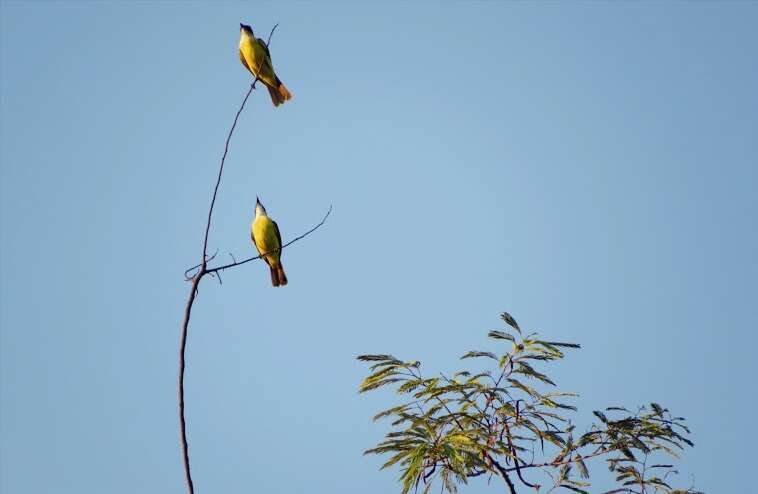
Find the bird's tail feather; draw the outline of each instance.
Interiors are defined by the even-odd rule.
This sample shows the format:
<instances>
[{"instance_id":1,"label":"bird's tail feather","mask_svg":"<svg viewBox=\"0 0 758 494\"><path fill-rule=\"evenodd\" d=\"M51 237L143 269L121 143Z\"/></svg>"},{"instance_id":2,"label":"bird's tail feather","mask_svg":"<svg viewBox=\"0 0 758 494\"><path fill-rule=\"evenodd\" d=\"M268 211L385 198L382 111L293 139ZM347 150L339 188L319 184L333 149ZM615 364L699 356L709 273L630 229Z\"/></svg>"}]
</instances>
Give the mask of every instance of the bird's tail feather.
<instances>
[{"instance_id":1,"label":"bird's tail feather","mask_svg":"<svg viewBox=\"0 0 758 494\"><path fill-rule=\"evenodd\" d=\"M277 265L278 274L278 278L280 286L282 286L287 285L288 281L283 268L282 264L281 263Z\"/></svg>"},{"instance_id":2,"label":"bird's tail feather","mask_svg":"<svg viewBox=\"0 0 758 494\"><path fill-rule=\"evenodd\" d=\"M270 271L272 284L275 288L276 287L280 286L279 273L278 268L275 266L270 266Z\"/></svg>"},{"instance_id":3,"label":"bird's tail feather","mask_svg":"<svg viewBox=\"0 0 758 494\"><path fill-rule=\"evenodd\" d=\"M280 262L279 264L270 267L270 271L272 284L275 287L287 285L288 281L282 266Z\"/></svg>"},{"instance_id":4,"label":"bird's tail feather","mask_svg":"<svg viewBox=\"0 0 758 494\"><path fill-rule=\"evenodd\" d=\"M270 86L267 86L268 91L270 95L272 102L275 107L277 107L285 101L283 100L282 100L281 96L278 91L278 90Z\"/></svg>"},{"instance_id":5,"label":"bird's tail feather","mask_svg":"<svg viewBox=\"0 0 758 494\"><path fill-rule=\"evenodd\" d=\"M277 77L274 85L266 85L269 92L273 105L277 107L286 101L290 100L292 96L288 89L284 85L278 77Z\"/></svg>"},{"instance_id":6,"label":"bird's tail feather","mask_svg":"<svg viewBox=\"0 0 758 494\"><path fill-rule=\"evenodd\" d=\"M289 91L277 76L276 83L277 81L277 90L280 96L280 98L282 103L291 99L292 97L291 93Z\"/></svg>"},{"instance_id":7,"label":"bird's tail feather","mask_svg":"<svg viewBox=\"0 0 758 494\"><path fill-rule=\"evenodd\" d=\"M269 92L273 105L277 107L286 101L290 100L292 96L288 89L284 85L277 76L275 85L266 85Z\"/></svg>"}]
</instances>

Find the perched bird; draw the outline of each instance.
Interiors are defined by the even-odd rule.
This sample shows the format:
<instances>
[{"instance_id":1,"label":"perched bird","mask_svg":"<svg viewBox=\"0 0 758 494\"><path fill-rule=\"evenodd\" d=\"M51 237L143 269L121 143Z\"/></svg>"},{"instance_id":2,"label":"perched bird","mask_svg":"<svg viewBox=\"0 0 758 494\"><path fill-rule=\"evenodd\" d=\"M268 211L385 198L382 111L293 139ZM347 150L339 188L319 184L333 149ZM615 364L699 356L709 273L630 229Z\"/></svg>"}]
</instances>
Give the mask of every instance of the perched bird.
<instances>
[{"instance_id":1,"label":"perched bird","mask_svg":"<svg viewBox=\"0 0 758 494\"><path fill-rule=\"evenodd\" d=\"M270 267L271 278L273 287L286 285L288 281L281 263L281 249L282 243L278 225L268 216L264 207L257 197L256 199L255 216L251 226L251 237L256 249Z\"/></svg>"},{"instance_id":2,"label":"perched bird","mask_svg":"<svg viewBox=\"0 0 758 494\"><path fill-rule=\"evenodd\" d=\"M259 78L267 87L274 105L276 107L288 100L292 97L289 91L275 74L268 47L264 41L259 38L255 38L251 27L240 23L240 35L239 54L242 64L251 72L253 76Z\"/></svg>"}]
</instances>

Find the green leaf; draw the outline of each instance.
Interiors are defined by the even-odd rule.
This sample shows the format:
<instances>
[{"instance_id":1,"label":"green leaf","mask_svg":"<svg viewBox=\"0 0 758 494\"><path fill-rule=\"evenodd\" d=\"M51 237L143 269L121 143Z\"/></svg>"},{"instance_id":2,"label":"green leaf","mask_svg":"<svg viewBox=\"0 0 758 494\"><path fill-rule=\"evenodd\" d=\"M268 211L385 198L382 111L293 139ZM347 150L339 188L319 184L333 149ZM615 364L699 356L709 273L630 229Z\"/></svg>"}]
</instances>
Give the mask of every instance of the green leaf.
<instances>
[{"instance_id":1,"label":"green leaf","mask_svg":"<svg viewBox=\"0 0 758 494\"><path fill-rule=\"evenodd\" d=\"M376 421L384 417L402 412L404 412L409 405L404 404L399 406L393 407L380 412L375 415L371 420Z\"/></svg>"},{"instance_id":2,"label":"green leaf","mask_svg":"<svg viewBox=\"0 0 758 494\"><path fill-rule=\"evenodd\" d=\"M401 477L403 484L403 488L400 494L407 494L413 485L418 482L422 473L422 464L427 448L426 444L422 444L417 447L409 458L408 466Z\"/></svg>"},{"instance_id":3,"label":"green leaf","mask_svg":"<svg viewBox=\"0 0 758 494\"><path fill-rule=\"evenodd\" d=\"M633 461L637 459L636 458L629 448L625 447L618 448L628 459Z\"/></svg>"},{"instance_id":4,"label":"green leaf","mask_svg":"<svg viewBox=\"0 0 758 494\"><path fill-rule=\"evenodd\" d=\"M589 472L584 461L582 455L576 454L574 458L581 477L587 479L590 477Z\"/></svg>"},{"instance_id":5,"label":"green leaf","mask_svg":"<svg viewBox=\"0 0 758 494\"><path fill-rule=\"evenodd\" d=\"M553 431L549 431L545 430L546 431L541 431L543 436L550 442L560 447L565 446L566 442L557 432Z\"/></svg>"},{"instance_id":6,"label":"green leaf","mask_svg":"<svg viewBox=\"0 0 758 494\"><path fill-rule=\"evenodd\" d=\"M515 342L515 337L507 333L495 330L488 332L488 337L495 339L507 340L513 342Z\"/></svg>"},{"instance_id":7,"label":"green leaf","mask_svg":"<svg viewBox=\"0 0 758 494\"><path fill-rule=\"evenodd\" d=\"M393 465L399 461L407 457L413 450L403 450L393 456L380 467L380 470L383 470Z\"/></svg>"},{"instance_id":8,"label":"green leaf","mask_svg":"<svg viewBox=\"0 0 758 494\"><path fill-rule=\"evenodd\" d=\"M569 463L565 463L561 468L559 472L558 481L558 482L562 482L568 479L571 469L571 464Z\"/></svg>"},{"instance_id":9,"label":"green leaf","mask_svg":"<svg viewBox=\"0 0 758 494\"><path fill-rule=\"evenodd\" d=\"M359 388L359 393L363 393L395 382L402 381L402 378L393 378L389 379L381 380L368 383L364 381Z\"/></svg>"},{"instance_id":10,"label":"green leaf","mask_svg":"<svg viewBox=\"0 0 758 494\"><path fill-rule=\"evenodd\" d=\"M491 352L474 351L470 351L459 358L461 359L472 358L483 357L487 357L497 361L497 357Z\"/></svg>"},{"instance_id":11,"label":"green leaf","mask_svg":"<svg viewBox=\"0 0 758 494\"><path fill-rule=\"evenodd\" d=\"M521 330L515 319L508 313L504 311L501 315L501 319L507 324L520 333L521 333Z\"/></svg>"},{"instance_id":12,"label":"green leaf","mask_svg":"<svg viewBox=\"0 0 758 494\"><path fill-rule=\"evenodd\" d=\"M393 356L384 354L374 355L368 354L370 355L360 355L356 357L357 360L362 361L385 361L398 360Z\"/></svg>"},{"instance_id":13,"label":"green leaf","mask_svg":"<svg viewBox=\"0 0 758 494\"><path fill-rule=\"evenodd\" d=\"M408 393L414 391L418 387L422 385L422 381L417 379L413 380L409 380L404 383L398 387L397 392L399 394Z\"/></svg>"},{"instance_id":14,"label":"green leaf","mask_svg":"<svg viewBox=\"0 0 758 494\"><path fill-rule=\"evenodd\" d=\"M371 374L364 379L364 383L373 382L379 380L396 372L396 368L393 366L389 367L386 367Z\"/></svg>"},{"instance_id":15,"label":"green leaf","mask_svg":"<svg viewBox=\"0 0 758 494\"><path fill-rule=\"evenodd\" d=\"M519 361L516 365L515 373L519 373L531 377L535 378L545 383L555 386L556 384L547 376L537 371L526 362Z\"/></svg>"},{"instance_id":16,"label":"green leaf","mask_svg":"<svg viewBox=\"0 0 758 494\"><path fill-rule=\"evenodd\" d=\"M596 410L592 412L594 413L593 414L600 419L603 423L607 424L608 422L608 420L606 416L601 412Z\"/></svg>"},{"instance_id":17,"label":"green leaf","mask_svg":"<svg viewBox=\"0 0 758 494\"><path fill-rule=\"evenodd\" d=\"M581 345L579 344L564 342L554 342L542 341L538 343L540 343L547 346L556 347L561 347L579 349L581 348Z\"/></svg>"},{"instance_id":18,"label":"green leaf","mask_svg":"<svg viewBox=\"0 0 758 494\"><path fill-rule=\"evenodd\" d=\"M532 388L528 386L513 378L507 378L507 381L513 386L523 391L532 397L539 399L541 398L541 394Z\"/></svg>"}]
</instances>

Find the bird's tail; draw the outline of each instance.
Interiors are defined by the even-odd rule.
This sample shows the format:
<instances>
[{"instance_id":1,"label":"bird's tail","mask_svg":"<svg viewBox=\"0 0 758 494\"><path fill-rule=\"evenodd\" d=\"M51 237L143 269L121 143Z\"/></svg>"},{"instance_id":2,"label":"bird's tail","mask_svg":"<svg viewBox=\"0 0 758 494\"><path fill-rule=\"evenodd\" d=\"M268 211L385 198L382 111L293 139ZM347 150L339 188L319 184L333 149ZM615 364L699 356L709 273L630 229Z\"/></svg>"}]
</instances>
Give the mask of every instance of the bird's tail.
<instances>
[{"instance_id":1,"label":"bird's tail","mask_svg":"<svg viewBox=\"0 0 758 494\"><path fill-rule=\"evenodd\" d=\"M271 266L270 269L272 285L275 287L287 285L288 281L282 266L280 262L274 266Z\"/></svg>"},{"instance_id":2,"label":"bird's tail","mask_svg":"<svg viewBox=\"0 0 758 494\"><path fill-rule=\"evenodd\" d=\"M267 86L270 96L275 107L276 107L292 98L291 94L277 76L276 81L276 86Z\"/></svg>"},{"instance_id":3,"label":"bird's tail","mask_svg":"<svg viewBox=\"0 0 758 494\"><path fill-rule=\"evenodd\" d=\"M278 273L278 277L280 285L281 286L287 285L288 281L282 265L280 262L277 266Z\"/></svg>"},{"instance_id":4,"label":"bird's tail","mask_svg":"<svg viewBox=\"0 0 758 494\"><path fill-rule=\"evenodd\" d=\"M281 97L282 102L290 100L292 97L291 93L289 91L281 81L277 78L277 86L278 84L277 90L279 94Z\"/></svg>"}]
</instances>

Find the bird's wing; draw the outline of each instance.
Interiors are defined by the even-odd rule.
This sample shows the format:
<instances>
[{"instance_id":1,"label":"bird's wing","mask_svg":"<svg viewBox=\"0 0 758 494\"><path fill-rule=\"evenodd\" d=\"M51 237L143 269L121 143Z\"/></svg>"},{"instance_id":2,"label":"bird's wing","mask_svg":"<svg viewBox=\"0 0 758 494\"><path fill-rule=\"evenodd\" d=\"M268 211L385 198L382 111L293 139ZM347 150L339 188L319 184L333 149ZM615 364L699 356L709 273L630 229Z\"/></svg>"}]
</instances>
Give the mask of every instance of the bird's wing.
<instances>
[{"instance_id":1,"label":"bird's wing","mask_svg":"<svg viewBox=\"0 0 758 494\"><path fill-rule=\"evenodd\" d=\"M264 74L268 73L272 74L274 81L276 77L273 67L273 65L270 53L266 43L261 38L257 38L257 42L263 49L266 55L265 59L261 61L260 66ZM268 82L273 85L273 80Z\"/></svg>"},{"instance_id":2,"label":"bird's wing","mask_svg":"<svg viewBox=\"0 0 758 494\"><path fill-rule=\"evenodd\" d=\"M279 248L278 247L280 258L281 256L281 252L282 244L280 232L277 223L272 220L277 239L278 240Z\"/></svg>"},{"instance_id":3,"label":"bird's wing","mask_svg":"<svg viewBox=\"0 0 758 494\"><path fill-rule=\"evenodd\" d=\"M260 46L262 46L266 54L269 58L270 60L270 53L268 48L266 42L261 39L263 38L257 38L257 42L258 42Z\"/></svg>"}]
</instances>

